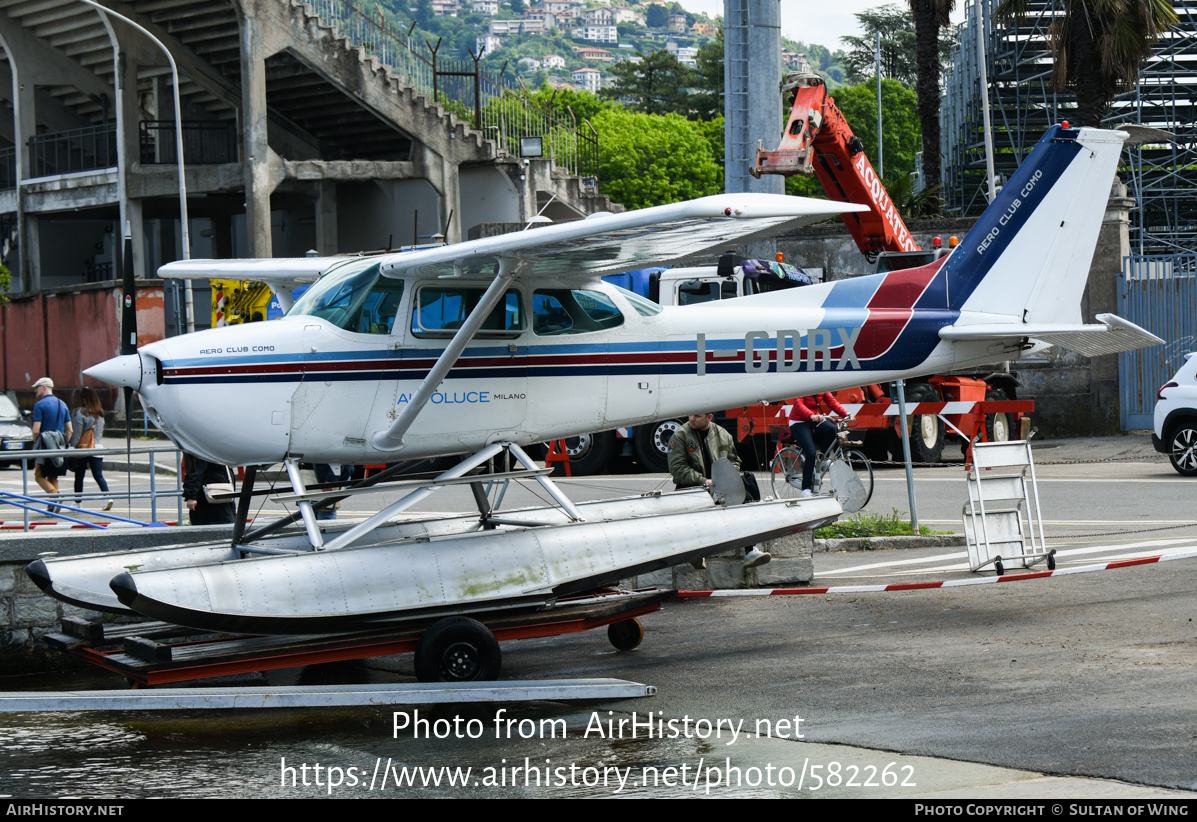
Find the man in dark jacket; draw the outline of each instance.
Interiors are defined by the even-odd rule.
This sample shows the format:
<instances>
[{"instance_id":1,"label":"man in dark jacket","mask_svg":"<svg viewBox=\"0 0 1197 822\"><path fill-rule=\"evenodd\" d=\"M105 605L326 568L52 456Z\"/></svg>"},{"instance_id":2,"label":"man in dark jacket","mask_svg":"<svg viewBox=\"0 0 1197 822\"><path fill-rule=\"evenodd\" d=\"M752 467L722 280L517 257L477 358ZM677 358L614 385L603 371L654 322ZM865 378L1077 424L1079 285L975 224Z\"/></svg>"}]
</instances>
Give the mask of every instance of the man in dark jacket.
<instances>
[{"instance_id":1,"label":"man in dark jacket","mask_svg":"<svg viewBox=\"0 0 1197 822\"><path fill-rule=\"evenodd\" d=\"M186 506L189 511L189 521L193 525L233 523L235 519L235 507L232 502L214 503L208 501L205 491L205 486L218 485L231 487L231 478L226 466L208 462L189 454L184 454L184 467L186 474L183 485L184 498Z\"/></svg>"},{"instance_id":2,"label":"man in dark jacket","mask_svg":"<svg viewBox=\"0 0 1197 822\"><path fill-rule=\"evenodd\" d=\"M708 488L713 484L711 479L712 465L718 459L727 458L738 470L742 464L731 435L721 426L713 423L714 415L709 413L690 415L687 423L675 431L670 441L668 461L669 470L677 488L704 487ZM749 546L746 551L742 566L749 568L769 562L772 556L754 546ZM697 570L705 566L705 560L695 560L692 564Z\"/></svg>"}]
</instances>

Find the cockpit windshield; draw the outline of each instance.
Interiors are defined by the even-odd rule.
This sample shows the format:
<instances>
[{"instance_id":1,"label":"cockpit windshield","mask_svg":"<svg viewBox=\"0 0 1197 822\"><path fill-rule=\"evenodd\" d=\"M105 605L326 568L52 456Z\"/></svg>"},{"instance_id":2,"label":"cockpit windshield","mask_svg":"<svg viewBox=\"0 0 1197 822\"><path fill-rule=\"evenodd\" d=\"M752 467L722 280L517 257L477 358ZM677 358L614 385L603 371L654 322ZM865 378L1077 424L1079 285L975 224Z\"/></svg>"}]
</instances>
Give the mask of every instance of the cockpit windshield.
<instances>
[{"instance_id":1,"label":"cockpit windshield","mask_svg":"<svg viewBox=\"0 0 1197 822\"><path fill-rule=\"evenodd\" d=\"M297 299L287 316L310 316L322 318L339 327L354 333L391 334L403 292L403 281L381 276L379 258L362 258L350 261L329 271Z\"/></svg>"}]
</instances>

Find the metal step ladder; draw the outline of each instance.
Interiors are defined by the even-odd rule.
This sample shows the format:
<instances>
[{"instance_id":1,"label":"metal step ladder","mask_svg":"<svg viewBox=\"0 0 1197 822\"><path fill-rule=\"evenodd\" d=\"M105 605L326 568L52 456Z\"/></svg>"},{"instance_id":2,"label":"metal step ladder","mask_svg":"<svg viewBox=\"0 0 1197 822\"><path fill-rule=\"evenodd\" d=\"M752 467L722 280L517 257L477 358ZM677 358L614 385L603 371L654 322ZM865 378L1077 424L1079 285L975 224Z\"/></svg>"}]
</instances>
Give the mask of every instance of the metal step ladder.
<instances>
[{"instance_id":1,"label":"metal step ladder","mask_svg":"<svg viewBox=\"0 0 1197 822\"><path fill-rule=\"evenodd\" d=\"M1055 568L1055 550L1048 551L1044 540L1039 498L1029 440L1009 442L977 443L973 445L973 462L967 476L968 499L962 510L970 570L976 572L991 564L999 576L1005 574L1005 563L1014 560L1021 562L1023 569L1045 560L1050 571Z\"/></svg>"}]
</instances>

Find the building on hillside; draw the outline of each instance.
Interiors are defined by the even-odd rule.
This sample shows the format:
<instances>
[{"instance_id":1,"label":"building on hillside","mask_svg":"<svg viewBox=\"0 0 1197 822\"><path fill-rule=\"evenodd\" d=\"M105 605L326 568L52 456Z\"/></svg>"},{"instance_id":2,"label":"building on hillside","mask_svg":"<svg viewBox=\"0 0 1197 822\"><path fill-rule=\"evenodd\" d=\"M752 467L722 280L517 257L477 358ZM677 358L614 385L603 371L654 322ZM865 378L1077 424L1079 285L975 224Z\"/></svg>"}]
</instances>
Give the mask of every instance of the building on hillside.
<instances>
[{"instance_id":1,"label":"building on hillside","mask_svg":"<svg viewBox=\"0 0 1197 822\"><path fill-rule=\"evenodd\" d=\"M603 62L614 62L614 57L611 52L601 48L593 47L581 47L576 50L576 55L581 59Z\"/></svg>"},{"instance_id":2,"label":"building on hillside","mask_svg":"<svg viewBox=\"0 0 1197 822\"><path fill-rule=\"evenodd\" d=\"M502 39L487 33L476 38L475 49L475 55L485 55L493 52L502 46Z\"/></svg>"},{"instance_id":3,"label":"building on hillside","mask_svg":"<svg viewBox=\"0 0 1197 822\"><path fill-rule=\"evenodd\" d=\"M585 10L582 15L585 24L589 26L609 26L615 24L614 15L611 9L599 7Z\"/></svg>"},{"instance_id":4,"label":"building on hillside","mask_svg":"<svg viewBox=\"0 0 1197 822\"><path fill-rule=\"evenodd\" d=\"M597 93L600 87L602 73L597 69L586 67L571 72L571 76L574 82L586 90L592 93Z\"/></svg>"},{"instance_id":5,"label":"building on hillside","mask_svg":"<svg viewBox=\"0 0 1197 822\"><path fill-rule=\"evenodd\" d=\"M541 59L541 65L543 68L548 70L562 68L566 68L566 62L564 58L558 55L549 55Z\"/></svg>"},{"instance_id":6,"label":"building on hillside","mask_svg":"<svg viewBox=\"0 0 1197 822\"><path fill-rule=\"evenodd\" d=\"M547 30L542 19L522 18L520 19L491 19L488 24L488 31L491 35L500 36L506 36L516 34L543 35Z\"/></svg>"},{"instance_id":7,"label":"building on hillside","mask_svg":"<svg viewBox=\"0 0 1197 822\"><path fill-rule=\"evenodd\" d=\"M618 32L616 26L587 25L574 30L574 38L587 41L614 44L618 44Z\"/></svg>"}]
</instances>

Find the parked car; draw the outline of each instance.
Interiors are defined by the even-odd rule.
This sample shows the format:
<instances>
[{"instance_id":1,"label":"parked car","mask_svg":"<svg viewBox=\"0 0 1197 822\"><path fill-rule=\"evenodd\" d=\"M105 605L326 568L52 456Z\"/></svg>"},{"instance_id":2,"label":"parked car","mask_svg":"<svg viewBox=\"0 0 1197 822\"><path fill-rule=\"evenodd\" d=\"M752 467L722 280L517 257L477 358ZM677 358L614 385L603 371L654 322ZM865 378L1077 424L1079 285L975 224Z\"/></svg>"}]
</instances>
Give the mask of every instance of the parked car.
<instances>
[{"instance_id":1,"label":"parked car","mask_svg":"<svg viewBox=\"0 0 1197 822\"><path fill-rule=\"evenodd\" d=\"M1190 352L1179 371L1158 392L1154 415L1153 445L1158 452L1168 454L1171 463L1177 472L1185 476L1197 476L1197 356Z\"/></svg>"},{"instance_id":2,"label":"parked car","mask_svg":"<svg viewBox=\"0 0 1197 822\"><path fill-rule=\"evenodd\" d=\"M0 393L0 452L20 451L28 447L33 439L31 426L26 417L22 416L17 407L7 395ZM0 453L0 467L6 467L15 463L19 460L9 460L6 453Z\"/></svg>"}]
</instances>

